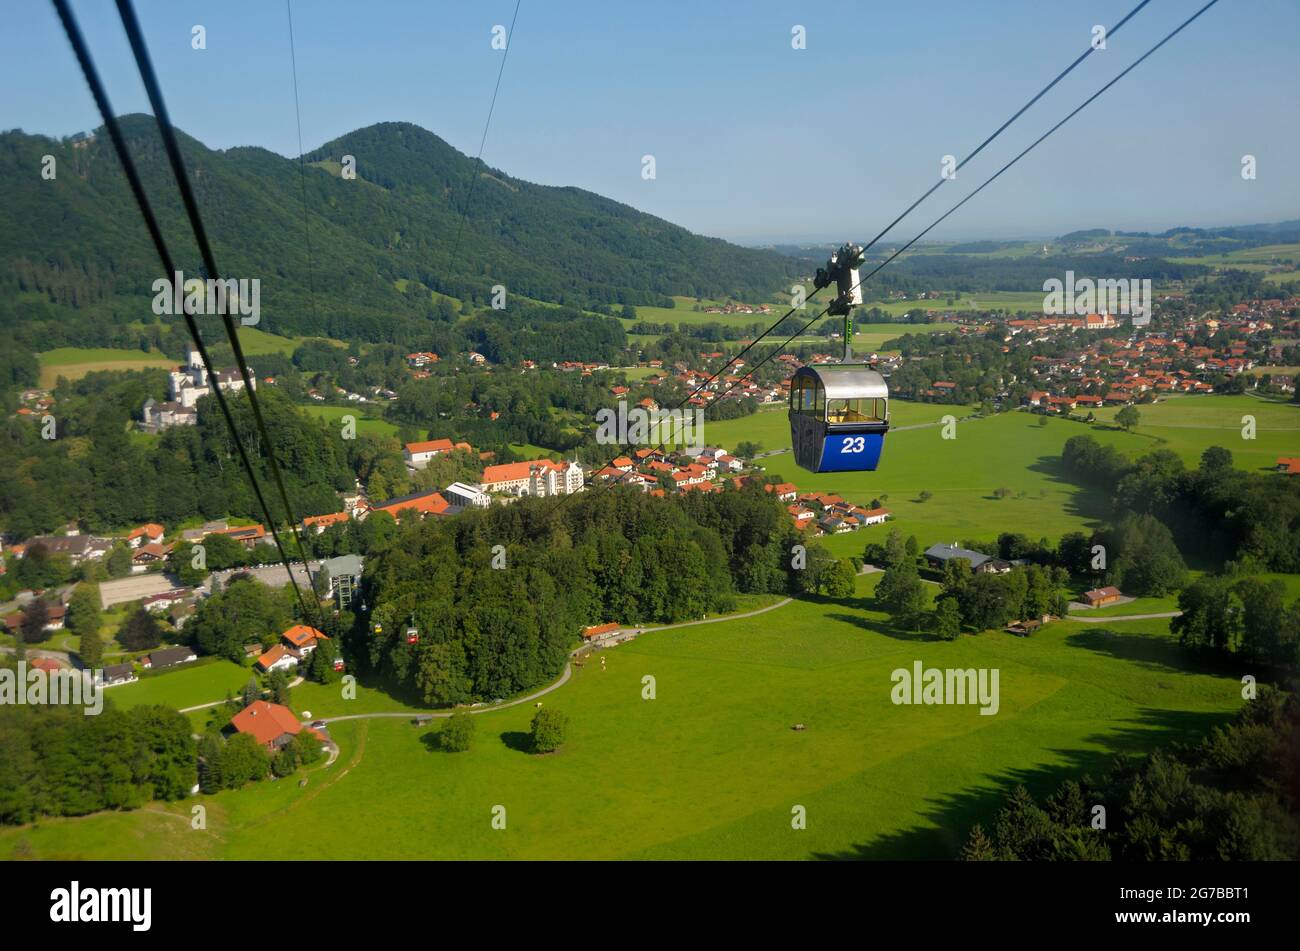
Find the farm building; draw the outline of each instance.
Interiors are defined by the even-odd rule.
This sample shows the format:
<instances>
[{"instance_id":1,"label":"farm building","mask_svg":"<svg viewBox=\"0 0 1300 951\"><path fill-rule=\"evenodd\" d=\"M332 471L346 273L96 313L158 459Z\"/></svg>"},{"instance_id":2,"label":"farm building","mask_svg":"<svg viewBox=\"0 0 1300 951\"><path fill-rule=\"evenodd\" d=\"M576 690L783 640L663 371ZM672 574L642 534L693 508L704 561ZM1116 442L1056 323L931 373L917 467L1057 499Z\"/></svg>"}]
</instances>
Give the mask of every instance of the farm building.
<instances>
[{"instance_id":1,"label":"farm building","mask_svg":"<svg viewBox=\"0 0 1300 951\"><path fill-rule=\"evenodd\" d=\"M617 635L620 630L620 624L611 622L601 625L589 627L583 630L582 635L583 639L589 643L595 643L607 640Z\"/></svg>"},{"instance_id":2,"label":"farm building","mask_svg":"<svg viewBox=\"0 0 1300 951\"><path fill-rule=\"evenodd\" d=\"M1082 603L1090 607L1100 607L1117 602L1123 597L1119 589L1113 585L1084 592L1081 599Z\"/></svg>"}]
</instances>

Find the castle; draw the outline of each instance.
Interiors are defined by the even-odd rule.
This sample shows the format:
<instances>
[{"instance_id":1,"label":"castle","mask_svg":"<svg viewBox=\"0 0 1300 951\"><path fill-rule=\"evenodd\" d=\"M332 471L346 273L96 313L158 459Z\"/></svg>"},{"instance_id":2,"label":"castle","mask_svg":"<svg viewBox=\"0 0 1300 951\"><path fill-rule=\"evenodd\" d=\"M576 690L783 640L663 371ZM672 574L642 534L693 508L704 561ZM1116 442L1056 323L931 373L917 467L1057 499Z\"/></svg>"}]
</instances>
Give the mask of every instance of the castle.
<instances>
[{"instance_id":1,"label":"castle","mask_svg":"<svg viewBox=\"0 0 1300 951\"><path fill-rule=\"evenodd\" d=\"M172 370L169 374L169 400L160 404L151 398L144 403L142 428L148 432L155 432L178 425L193 425L197 423L196 404L200 398L212 393L212 385L198 351L192 347L188 350L187 365ZM238 369L221 369L215 373L215 384L221 391L236 392L244 390L244 383ZM249 374L256 389L255 375L250 367Z\"/></svg>"}]
</instances>

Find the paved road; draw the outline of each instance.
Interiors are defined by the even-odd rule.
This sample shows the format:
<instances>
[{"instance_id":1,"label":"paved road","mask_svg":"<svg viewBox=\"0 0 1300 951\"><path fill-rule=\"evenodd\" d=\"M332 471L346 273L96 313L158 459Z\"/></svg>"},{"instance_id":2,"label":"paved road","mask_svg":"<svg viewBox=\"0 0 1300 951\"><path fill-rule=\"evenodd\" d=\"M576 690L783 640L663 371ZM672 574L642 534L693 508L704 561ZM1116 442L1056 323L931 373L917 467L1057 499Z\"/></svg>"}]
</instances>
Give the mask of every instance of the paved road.
<instances>
[{"instance_id":1,"label":"paved road","mask_svg":"<svg viewBox=\"0 0 1300 951\"><path fill-rule=\"evenodd\" d=\"M756 616L782 607L790 603L793 598L785 598L775 604L752 611L643 629L642 634L706 624L718 623ZM572 671L570 662L566 662L560 677L552 684L526 696L503 703L475 708L466 708L470 714L478 714L504 709L533 701L561 687L571 679ZM411 719L418 716L427 716L437 718L448 718L461 709L435 712L422 711L408 712L365 713L326 718L322 718L326 724L344 721L375 718L402 718ZM570 651L570 658L590 648L583 646Z\"/></svg>"}]
</instances>

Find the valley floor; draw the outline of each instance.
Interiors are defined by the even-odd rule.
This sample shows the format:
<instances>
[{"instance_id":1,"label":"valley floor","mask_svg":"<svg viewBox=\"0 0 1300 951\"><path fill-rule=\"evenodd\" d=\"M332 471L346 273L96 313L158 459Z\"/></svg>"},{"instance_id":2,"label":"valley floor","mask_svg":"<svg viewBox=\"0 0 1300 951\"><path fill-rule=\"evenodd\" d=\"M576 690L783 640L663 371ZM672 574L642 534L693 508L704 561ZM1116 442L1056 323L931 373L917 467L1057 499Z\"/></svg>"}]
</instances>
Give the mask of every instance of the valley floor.
<instances>
[{"instance_id":1,"label":"valley floor","mask_svg":"<svg viewBox=\"0 0 1300 951\"><path fill-rule=\"evenodd\" d=\"M416 727L406 718L345 721L331 726L342 753L333 765L309 771L305 788L295 778L132 812L53 820L0 832L0 858L448 858L951 858L976 820L988 822L1007 789L1021 782L1040 792L1086 770L1100 771L1116 754L1133 754L1206 732L1240 706L1238 676L1193 669L1168 632L1167 619L1102 624L1054 623L1029 639L994 632L943 643L892 629L869 598L880 575L863 575L853 600L798 600L757 616L656 632L605 652L607 667L590 661L543 701L570 716L568 741L557 755L536 756L524 751L532 704L477 715L474 747L468 753L442 753L431 740L438 727ZM928 667L990 668L999 670L999 710L985 717L976 706L894 706L891 673L918 660ZM295 689L294 706L318 716L383 704L371 690L349 704L308 685ZM206 829L190 828L194 805L206 807ZM795 806L806 809L807 829L791 829ZM505 807L506 829L491 826L496 806ZM654 677L655 699L642 699L646 676Z\"/></svg>"}]
</instances>

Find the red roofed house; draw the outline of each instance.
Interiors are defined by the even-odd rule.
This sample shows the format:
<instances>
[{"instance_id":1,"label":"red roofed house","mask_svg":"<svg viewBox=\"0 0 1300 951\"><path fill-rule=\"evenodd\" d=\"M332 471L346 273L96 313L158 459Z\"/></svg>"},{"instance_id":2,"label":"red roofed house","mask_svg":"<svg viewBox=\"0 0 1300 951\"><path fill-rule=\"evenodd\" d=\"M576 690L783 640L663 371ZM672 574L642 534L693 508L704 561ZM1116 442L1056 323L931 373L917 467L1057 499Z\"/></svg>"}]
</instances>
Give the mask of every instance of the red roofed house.
<instances>
[{"instance_id":1,"label":"red roofed house","mask_svg":"<svg viewBox=\"0 0 1300 951\"><path fill-rule=\"evenodd\" d=\"M1292 457L1280 457L1277 461L1276 467L1277 471L1292 475L1300 475L1300 458Z\"/></svg>"},{"instance_id":2,"label":"red roofed house","mask_svg":"<svg viewBox=\"0 0 1300 951\"><path fill-rule=\"evenodd\" d=\"M144 572L151 565L163 561L166 557L170 550L170 546L165 546L155 543L150 543L142 546L132 554L132 573Z\"/></svg>"},{"instance_id":3,"label":"red roofed house","mask_svg":"<svg viewBox=\"0 0 1300 951\"><path fill-rule=\"evenodd\" d=\"M305 655L311 653L316 647L318 641L330 639L318 630L307 625L297 624L282 633L282 639L287 645Z\"/></svg>"},{"instance_id":4,"label":"red roofed house","mask_svg":"<svg viewBox=\"0 0 1300 951\"><path fill-rule=\"evenodd\" d=\"M303 726L287 707L262 700L256 700L232 718L229 724L234 731L251 735L262 745L273 750L280 750L305 728L324 742L324 737L312 728Z\"/></svg>"},{"instance_id":5,"label":"red roofed house","mask_svg":"<svg viewBox=\"0 0 1300 951\"><path fill-rule=\"evenodd\" d=\"M766 484L764 487L765 492L771 493L775 493L780 501L787 502L792 502L796 500L798 493L797 487L793 483Z\"/></svg>"},{"instance_id":6,"label":"red roofed house","mask_svg":"<svg viewBox=\"0 0 1300 951\"><path fill-rule=\"evenodd\" d=\"M149 523L132 530L127 537L127 543L132 549L137 548L143 544L160 543L164 536L164 526L154 523Z\"/></svg>"},{"instance_id":7,"label":"red roofed house","mask_svg":"<svg viewBox=\"0 0 1300 951\"><path fill-rule=\"evenodd\" d=\"M440 516L449 514L450 505L442 495L434 489L392 499L372 505L371 511L384 511L400 519L406 514L414 513L423 517L430 514Z\"/></svg>"},{"instance_id":8,"label":"red roofed house","mask_svg":"<svg viewBox=\"0 0 1300 951\"><path fill-rule=\"evenodd\" d=\"M407 465L417 469L425 468L430 460L435 456L444 452L450 452L454 447L452 440L440 439L408 443L404 446L404 455Z\"/></svg>"},{"instance_id":9,"label":"red roofed house","mask_svg":"<svg viewBox=\"0 0 1300 951\"><path fill-rule=\"evenodd\" d=\"M276 644L258 656L256 664L262 671L267 672L278 669L283 670L297 666L302 659L302 655L295 650L289 648L282 644Z\"/></svg>"},{"instance_id":10,"label":"red roofed house","mask_svg":"<svg viewBox=\"0 0 1300 951\"><path fill-rule=\"evenodd\" d=\"M266 543L267 533L261 524L250 526L239 526L222 529L212 534L223 534L242 544L251 551L258 542Z\"/></svg>"},{"instance_id":11,"label":"red roofed house","mask_svg":"<svg viewBox=\"0 0 1300 951\"><path fill-rule=\"evenodd\" d=\"M329 526L348 522L351 516L348 511L322 515L304 517L302 521L304 529L314 529L315 534L322 534Z\"/></svg>"},{"instance_id":12,"label":"red roofed house","mask_svg":"<svg viewBox=\"0 0 1300 951\"><path fill-rule=\"evenodd\" d=\"M583 630L582 635L583 639L590 643L607 639L617 634L620 630L620 625L617 623L605 623L607 624L589 627Z\"/></svg>"},{"instance_id":13,"label":"red roofed house","mask_svg":"<svg viewBox=\"0 0 1300 951\"><path fill-rule=\"evenodd\" d=\"M884 523L890 516L890 511L884 507L869 509L865 509L854 507L853 514L863 526Z\"/></svg>"}]
</instances>

